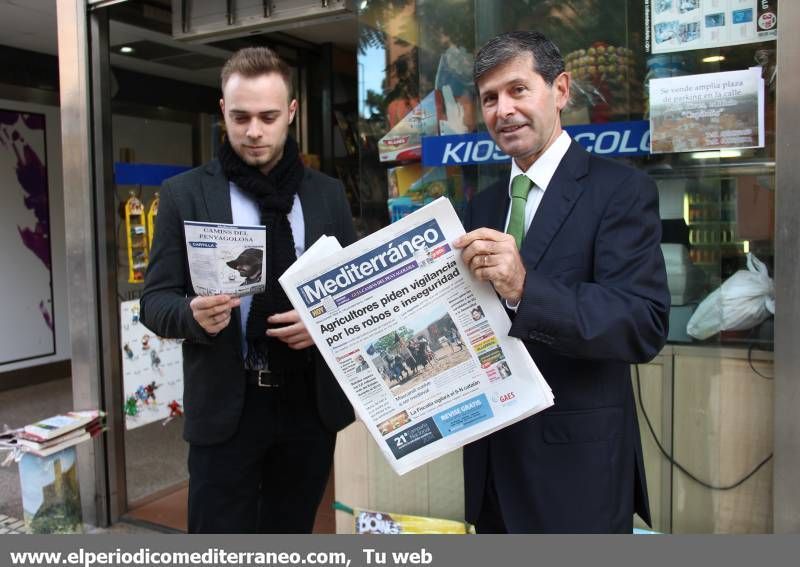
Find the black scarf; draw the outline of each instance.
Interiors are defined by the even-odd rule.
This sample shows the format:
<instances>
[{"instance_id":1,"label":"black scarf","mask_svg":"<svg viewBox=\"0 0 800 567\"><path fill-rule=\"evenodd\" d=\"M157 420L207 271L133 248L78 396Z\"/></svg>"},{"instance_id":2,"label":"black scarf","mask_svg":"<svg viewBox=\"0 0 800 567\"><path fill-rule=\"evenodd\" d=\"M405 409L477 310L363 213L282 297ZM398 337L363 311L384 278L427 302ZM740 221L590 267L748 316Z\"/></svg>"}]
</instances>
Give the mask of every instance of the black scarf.
<instances>
[{"instance_id":1,"label":"black scarf","mask_svg":"<svg viewBox=\"0 0 800 567\"><path fill-rule=\"evenodd\" d=\"M247 165L234 151L227 139L218 151L218 157L226 177L254 199L259 209L261 222L266 228L266 247L263 263L265 274L266 288L264 292L254 295L248 315L246 330L247 348L245 368L256 370L269 368L273 372L303 371L309 360L307 349L297 351L290 348L282 341L266 336L267 318L273 314L293 310L292 306L278 281L279 276L296 260L295 246L290 223L287 216L293 207L294 199L304 175L304 167L300 159L297 144L291 137L287 137L281 160L265 175L257 168Z\"/></svg>"}]
</instances>

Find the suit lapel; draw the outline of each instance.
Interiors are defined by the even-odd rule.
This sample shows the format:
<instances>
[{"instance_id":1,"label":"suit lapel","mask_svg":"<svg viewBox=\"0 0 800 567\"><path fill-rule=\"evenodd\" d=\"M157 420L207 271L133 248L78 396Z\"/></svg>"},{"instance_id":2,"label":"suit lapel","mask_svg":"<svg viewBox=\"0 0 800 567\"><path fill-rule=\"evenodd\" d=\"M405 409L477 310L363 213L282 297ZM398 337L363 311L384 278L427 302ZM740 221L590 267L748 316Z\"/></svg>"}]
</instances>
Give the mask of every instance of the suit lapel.
<instances>
[{"instance_id":1,"label":"suit lapel","mask_svg":"<svg viewBox=\"0 0 800 567\"><path fill-rule=\"evenodd\" d=\"M305 241L305 248L308 249L321 236L325 229L321 208L318 204L316 195L314 189L308 181L307 176L304 176L303 180L298 190L298 194L301 204L303 214Z\"/></svg>"},{"instance_id":2,"label":"suit lapel","mask_svg":"<svg viewBox=\"0 0 800 567\"><path fill-rule=\"evenodd\" d=\"M521 253L527 265L536 267L550 244L582 193L584 187L577 181L588 172L588 154L583 148L573 141L570 147L559 165L544 194L523 243Z\"/></svg>"},{"instance_id":3,"label":"suit lapel","mask_svg":"<svg viewBox=\"0 0 800 567\"><path fill-rule=\"evenodd\" d=\"M202 188L203 198L206 208L206 218L208 222L232 224L233 223L229 182L222 172L221 166L217 160L213 160L205 167L206 174L202 179ZM232 310L232 320L230 324L233 328L236 340L231 343L241 360L242 354L242 343L241 318L246 315L241 314L241 309L238 307Z\"/></svg>"},{"instance_id":4,"label":"suit lapel","mask_svg":"<svg viewBox=\"0 0 800 567\"><path fill-rule=\"evenodd\" d=\"M203 178L203 196L206 208L208 222L232 223L231 199L230 194L229 183L223 174L221 166L217 160L214 160L206 166L206 174Z\"/></svg>"}]
</instances>

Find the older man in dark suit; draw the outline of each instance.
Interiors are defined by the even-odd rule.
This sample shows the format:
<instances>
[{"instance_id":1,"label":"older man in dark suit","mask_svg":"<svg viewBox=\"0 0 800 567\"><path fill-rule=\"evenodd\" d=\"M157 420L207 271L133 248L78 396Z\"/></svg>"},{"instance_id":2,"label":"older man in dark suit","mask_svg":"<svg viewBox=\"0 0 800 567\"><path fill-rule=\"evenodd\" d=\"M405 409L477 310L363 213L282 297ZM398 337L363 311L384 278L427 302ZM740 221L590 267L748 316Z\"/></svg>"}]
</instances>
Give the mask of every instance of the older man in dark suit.
<instances>
[{"instance_id":1,"label":"older man in dark suit","mask_svg":"<svg viewBox=\"0 0 800 567\"><path fill-rule=\"evenodd\" d=\"M464 455L466 516L482 532L631 532L634 512L650 522L639 432L629 372L630 364L650 361L666 342L670 298L660 243L661 230L656 185L644 174L628 166L588 154L561 129L560 112L568 103L570 80L557 47L538 32L513 32L491 39L476 56L474 75L485 123L496 144L512 158L510 178L478 194L471 202L464 221L468 232L455 246L463 249L463 258L477 278L491 282L513 318L510 335L522 339L555 394L555 406L465 447Z\"/></svg>"},{"instance_id":2,"label":"older man in dark suit","mask_svg":"<svg viewBox=\"0 0 800 567\"><path fill-rule=\"evenodd\" d=\"M329 474L337 431L354 420L353 412L279 284L278 278L321 234L335 235L345 247L356 239L352 219L341 183L303 166L296 143L287 135L298 105L291 93L290 69L270 49L261 47L237 51L223 68L221 109L225 120L227 138L213 162L166 181L161 194L158 222L141 304L141 322L163 337L183 338L184 370L185 439L189 442L189 532L223 533L268 532L310 532ZM267 246L262 265L266 280L266 292L251 297L235 298L225 295L194 298L187 263L183 225L186 220L267 226Z\"/></svg>"}]
</instances>

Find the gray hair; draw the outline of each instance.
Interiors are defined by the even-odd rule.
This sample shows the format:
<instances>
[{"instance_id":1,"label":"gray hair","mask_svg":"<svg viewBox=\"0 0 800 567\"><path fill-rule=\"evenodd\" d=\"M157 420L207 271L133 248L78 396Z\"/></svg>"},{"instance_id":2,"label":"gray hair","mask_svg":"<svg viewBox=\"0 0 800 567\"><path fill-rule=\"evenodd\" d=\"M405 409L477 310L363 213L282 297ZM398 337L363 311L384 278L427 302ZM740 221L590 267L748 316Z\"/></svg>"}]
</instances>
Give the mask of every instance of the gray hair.
<instances>
[{"instance_id":1,"label":"gray hair","mask_svg":"<svg viewBox=\"0 0 800 567\"><path fill-rule=\"evenodd\" d=\"M494 68L519 57L523 57L527 54L531 55L533 62L533 70L542 77L547 85L552 85L554 81L565 69L563 59L557 46L542 34L534 31L515 31L498 35L487 42L478 52L475 58L473 70L473 79L476 86L481 77Z\"/></svg>"}]
</instances>

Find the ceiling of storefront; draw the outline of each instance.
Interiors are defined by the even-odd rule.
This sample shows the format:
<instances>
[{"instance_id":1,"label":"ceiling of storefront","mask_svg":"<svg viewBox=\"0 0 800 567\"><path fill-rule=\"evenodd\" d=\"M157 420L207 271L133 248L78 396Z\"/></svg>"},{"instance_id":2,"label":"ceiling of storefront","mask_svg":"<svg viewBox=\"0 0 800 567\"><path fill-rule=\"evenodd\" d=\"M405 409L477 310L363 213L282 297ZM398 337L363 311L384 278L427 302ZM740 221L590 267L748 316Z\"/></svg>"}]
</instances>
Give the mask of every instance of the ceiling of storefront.
<instances>
[{"instance_id":1,"label":"ceiling of storefront","mask_svg":"<svg viewBox=\"0 0 800 567\"><path fill-rule=\"evenodd\" d=\"M137 0L111 7L112 20L110 25L111 61L114 66L144 73L210 86L217 85L219 69L229 53L238 46L235 42L220 42L219 46L175 41L170 34L170 0ZM0 44L35 52L57 55L57 33L56 0L0 0ZM258 37L256 42L267 45L272 41L285 45L294 43L300 45L332 43L340 48L355 50L357 42L357 24L355 15L351 19L302 27ZM120 53L121 46L133 46L134 52L127 56Z\"/></svg>"}]
</instances>

